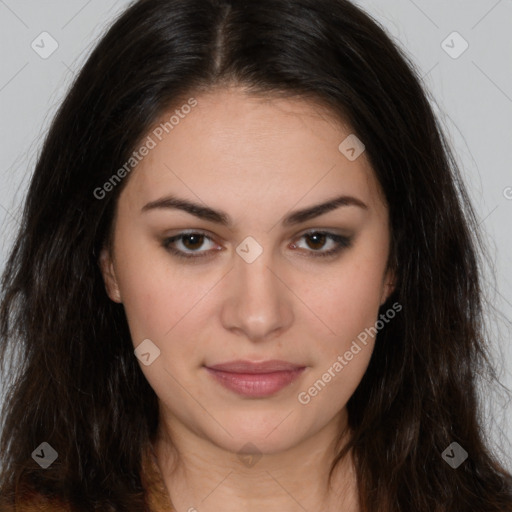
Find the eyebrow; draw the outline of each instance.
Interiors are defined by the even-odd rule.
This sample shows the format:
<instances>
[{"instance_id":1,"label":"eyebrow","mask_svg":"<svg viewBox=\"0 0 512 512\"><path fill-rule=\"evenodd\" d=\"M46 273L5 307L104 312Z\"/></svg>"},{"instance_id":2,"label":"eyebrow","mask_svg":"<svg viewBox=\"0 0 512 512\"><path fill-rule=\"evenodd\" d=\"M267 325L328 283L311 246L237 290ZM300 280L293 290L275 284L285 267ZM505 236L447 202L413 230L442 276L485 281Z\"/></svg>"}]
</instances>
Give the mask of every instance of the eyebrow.
<instances>
[{"instance_id":1,"label":"eyebrow","mask_svg":"<svg viewBox=\"0 0 512 512\"><path fill-rule=\"evenodd\" d=\"M201 219L213 222L231 228L233 223L229 215L220 210L216 210L172 195L148 203L141 209L141 213L153 210L164 209L175 209L184 211ZM286 216L281 223L285 226L293 226L308 221L343 206L356 206L361 208L367 210L368 206L360 200L352 196L342 195L329 200L326 202L303 209L294 211Z\"/></svg>"}]
</instances>

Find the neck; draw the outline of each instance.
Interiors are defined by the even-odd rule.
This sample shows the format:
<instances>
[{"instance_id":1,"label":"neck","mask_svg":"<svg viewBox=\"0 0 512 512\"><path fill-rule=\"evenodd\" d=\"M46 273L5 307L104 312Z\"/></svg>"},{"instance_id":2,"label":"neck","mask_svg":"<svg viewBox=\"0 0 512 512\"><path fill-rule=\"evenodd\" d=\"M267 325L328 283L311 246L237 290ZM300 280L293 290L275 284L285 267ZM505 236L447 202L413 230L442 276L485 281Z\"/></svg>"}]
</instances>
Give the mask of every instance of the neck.
<instances>
[{"instance_id":1,"label":"neck","mask_svg":"<svg viewBox=\"0 0 512 512\"><path fill-rule=\"evenodd\" d=\"M284 451L252 455L242 455L229 451L190 431L174 417L160 423L158 435L153 447L163 479L176 510L211 512L222 510L226 512L244 511L279 510L283 512L300 512L316 510L358 512L357 499L357 481L351 452L336 466L330 483L327 476L336 450L336 442L340 425L346 417L338 416L320 431L295 446ZM338 446L346 442L349 434L345 434Z\"/></svg>"}]
</instances>

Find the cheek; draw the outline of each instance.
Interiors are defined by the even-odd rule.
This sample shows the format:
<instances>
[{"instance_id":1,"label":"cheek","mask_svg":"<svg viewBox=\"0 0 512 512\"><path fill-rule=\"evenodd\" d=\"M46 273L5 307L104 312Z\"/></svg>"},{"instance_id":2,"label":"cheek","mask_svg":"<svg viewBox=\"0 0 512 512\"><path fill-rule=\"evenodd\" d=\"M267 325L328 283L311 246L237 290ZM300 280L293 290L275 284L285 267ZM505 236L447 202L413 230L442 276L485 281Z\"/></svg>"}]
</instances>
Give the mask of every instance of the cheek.
<instances>
[{"instance_id":1,"label":"cheek","mask_svg":"<svg viewBox=\"0 0 512 512\"><path fill-rule=\"evenodd\" d=\"M329 340L326 345L331 345L334 350L341 350L362 332L366 328L375 324L382 298L382 275L383 269L375 262L361 260L354 257L352 262L348 262L337 271L333 272L330 277L324 280L322 286L308 287L306 294L311 309L318 313L326 326L324 340Z\"/></svg>"},{"instance_id":2,"label":"cheek","mask_svg":"<svg viewBox=\"0 0 512 512\"><path fill-rule=\"evenodd\" d=\"M215 313L213 306L216 297L214 286L221 276L209 274L198 267L170 263L170 257L163 251L152 252L149 250L126 252L119 268L119 277L122 284L121 294L134 349L148 345L157 356L148 366L140 359L140 367L150 385L161 400L175 410L189 411L190 406L188 393L200 397L203 392L195 373L204 363L205 352L208 347L207 343ZM144 340L150 340L151 344L143 345ZM200 417L201 409L194 412Z\"/></svg>"},{"instance_id":3,"label":"cheek","mask_svg":"<svg viewBox=\"0 0 512 512\"><path fill-rule=\"evenodd\" d=\"M314 287L303 287L310 309L316 312L326 327L322 331L322 336L317 332L315 339L315 362L298 398L299 403L309 406L311 414L320 414L320 407L326 413L336 411L345 405L357 387L365 372L373 351L375 340L375 326L377 322L382 293L382 280L384 268L383 259L359 253L347 259L331 274L329 279L324 279ZM311 336L313 336L313 322L318 323L311 317ZM331 404L326 410L326 404Z\"/></svg>"},{"instance_id":4,"label":"cheek","mask_svg":"<svg viewBox=\"0 0 512 512\"><path fill-rule=\"evenodd\" d=\"M380 302L380 287L375 284L381 282L367 274L355 272L343 273L323 294L318 294L312 298L313 302L312 309L316 307L329 330L323 329L324 335L315 337L315 362L297 396L298 403L305 407L303 412L320 423L326 421L344 407L358 386L367 368L373 351L375 339L372 331L377 319Z\"/></svg>"},{"instance_id":5,"label":"cheek","mask_svg":"<svg viewBox=\"0 0 512 512\"><path fill-rule=\"evenodd\" d=\"M132 243L127 239L120 236L117 250L119 255L116 268L116 272L122 300L133 341L135 346L144 339L148 338L154 340L160 346L166 337L170 336L174 328L206 291L206 285L198 280L192 280L188 282L179 266L170 264L170 257L165 250L154 243Z\"/></svg>"},{"instance_id":6,"label":"cheek","mask_svg":"<svg viewBox=\"0 0 512 512\"><path fill-rule=\"evenodd\" d=\"M200 336L205 329L204 323L208 317L203 310L211 284L208 279L194 278L191 270L189 278L180 266L170 265L164 251L162 256L158 251L151 256L149 251L132 250L125 253L123 260L119 262L118 278L122 285L120 289L133 346L149 346L151 352L159 355L146 366L141 360L140 367L150 385L164 402L185 408L188 396L181 391L185 382L189 392L199 393L195 388L195 383L190 381L190 372L193 367L199 366L202 359ZM151 340L150 345L143 345L144 340Z\"/></svg>"}]
</instances>

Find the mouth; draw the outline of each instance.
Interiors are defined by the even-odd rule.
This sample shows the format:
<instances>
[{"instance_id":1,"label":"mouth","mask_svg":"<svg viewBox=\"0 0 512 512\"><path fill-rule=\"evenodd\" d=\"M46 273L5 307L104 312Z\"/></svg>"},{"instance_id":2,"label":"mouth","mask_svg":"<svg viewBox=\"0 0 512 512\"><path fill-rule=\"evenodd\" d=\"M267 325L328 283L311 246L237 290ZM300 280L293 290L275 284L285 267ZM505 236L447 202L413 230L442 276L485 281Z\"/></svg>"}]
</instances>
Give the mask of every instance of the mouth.
<instances>
[{"instance_id":1,"label":"mouth","mask_svg":"<svg viewBox=\"0 0 512 512\"><path fill-rule=\"evenodd\" d=\"M234 361L205 367L209 374L219 383L226 388L242 396L256 398L263 398L273 395L293 382L302 374L306 367L283 361L272 360L270 361L256 362L246 361Z\"/></svg>"}]
</instances>

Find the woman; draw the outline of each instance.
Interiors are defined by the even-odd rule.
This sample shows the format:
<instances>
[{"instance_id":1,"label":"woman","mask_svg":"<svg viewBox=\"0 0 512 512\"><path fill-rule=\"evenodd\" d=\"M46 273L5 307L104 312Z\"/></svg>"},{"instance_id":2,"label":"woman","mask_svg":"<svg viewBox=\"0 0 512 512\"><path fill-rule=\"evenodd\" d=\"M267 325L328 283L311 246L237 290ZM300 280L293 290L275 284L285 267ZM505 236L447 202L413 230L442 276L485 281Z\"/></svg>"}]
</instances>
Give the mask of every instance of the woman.
<instances>
[{"instance_id":1,"label":"woman","mask_svg":"<svg viewBox=\"0 0 512 512\"><path fill-rule=\"evenodd\" d=\"M70 90L48 134L29 189L22 227L4 273L1 312L1 359L6 364L11 349L22 348L3 412L1 496L4 510L196 510L499 511L512 510L512 477L491 453L481 432L476 377L490 368L483 337L477 223L456 166L412 65L370 17L346 0L266 0L248 3L225 0L140 0L127 10L98 44Z\"/></svg>"}]
</instances>

